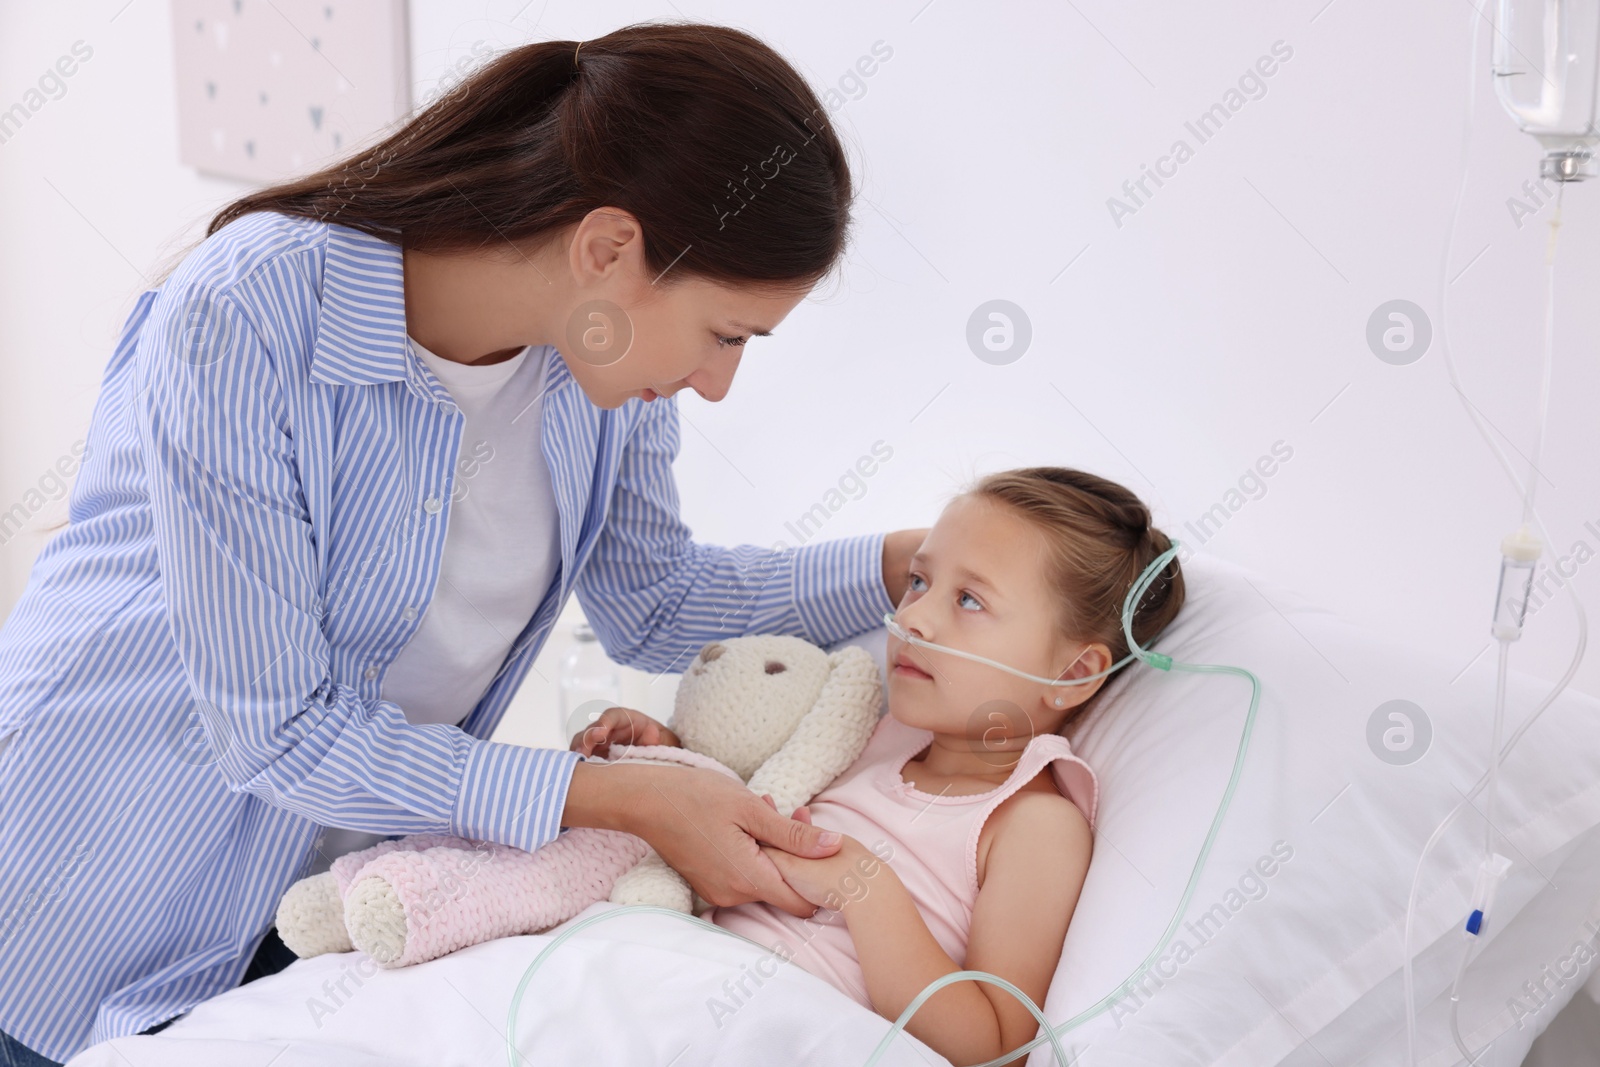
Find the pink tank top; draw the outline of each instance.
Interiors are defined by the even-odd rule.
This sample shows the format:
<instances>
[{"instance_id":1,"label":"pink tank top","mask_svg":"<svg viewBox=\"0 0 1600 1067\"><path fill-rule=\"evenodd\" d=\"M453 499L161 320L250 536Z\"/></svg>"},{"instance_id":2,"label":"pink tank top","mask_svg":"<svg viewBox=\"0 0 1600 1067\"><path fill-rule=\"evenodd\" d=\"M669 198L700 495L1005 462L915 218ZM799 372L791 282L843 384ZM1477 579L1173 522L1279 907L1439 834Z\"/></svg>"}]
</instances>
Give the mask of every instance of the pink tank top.
<instances>
[{"instance_id":1,"label":"pink tank top","mask_svg":"<svg viewBox=\"0 0 1600 1067\"><path fill-rule=\"evenodd\" d=\"M887 713L881 717L862 755L808 805L815 825L851 835L890 866L911 895L936 942L963 967L972 912L978 896L977 854L980 832L990 812L1049 765L1058 791L1077 805L1092 827L1097 806L1098 784L1092 769L1072 752L1067 739L1052 733L1033 737L1006 782L994 789L974 795L933 795L918 790L901 777L902 768L932 742L933 732L906 725ZM734 906L709 908L701 917L772 950L777 959L793 961L873 1010L854 946L841 911L825 908L804 920L762 901ZM867 882L839 886L839 896L848 902ZM756 966L770 978L773 965Z\"/></svg>"}]
</instances>

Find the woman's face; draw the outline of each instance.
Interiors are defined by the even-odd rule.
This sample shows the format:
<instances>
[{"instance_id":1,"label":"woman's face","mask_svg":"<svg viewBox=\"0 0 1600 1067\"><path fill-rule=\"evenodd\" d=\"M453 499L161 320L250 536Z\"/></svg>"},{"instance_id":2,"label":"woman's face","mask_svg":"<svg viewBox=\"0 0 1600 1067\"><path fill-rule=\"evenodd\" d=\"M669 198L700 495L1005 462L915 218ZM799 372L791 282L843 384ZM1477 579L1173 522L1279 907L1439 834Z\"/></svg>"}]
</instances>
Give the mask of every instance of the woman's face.
<instances>
[{"instance_id":1,"label":"woman's face","mask_svg":"<svg viewBox=\"0 0 1600 1067\"><path fill-rule=\"evenodd\" d=\"M895 616L900 625L921 639L986 657L1042 678L1076 677L1102 670L1109 662L1106 645L1066 640L1059 633L1060 615L1046 574L1048 547L1043 533L1007 506L982 497L962 495L946 507L912 559L907 590ZM1089 697L1099 682L1067 687L1049 687L976 662L888 637L889 709L902 722L938 733L1023 740L1040 732L1053 732L1071 709ZM1065 697L1059 709L1053 701Z\"/></svg>"},{"instance_id":2,"label":"woman's face","mask_svg":"<svg viewBox=\"0 0 1600 1067\"><path fill-rule=\"evenodd\" d=\"M736 289L687 275L651 277L643 263L642 233L631 219L594 212L576 227L566 253L572 284L564 291L565 322L558 324L554 341L576 381L596 407L615 408L634 396L649 401L690 387L710 402L720 401L728 392L745 344L753 337L769 334L805 296L810 289L778 292L753 288Z\"/></svg>"}]
</instances>

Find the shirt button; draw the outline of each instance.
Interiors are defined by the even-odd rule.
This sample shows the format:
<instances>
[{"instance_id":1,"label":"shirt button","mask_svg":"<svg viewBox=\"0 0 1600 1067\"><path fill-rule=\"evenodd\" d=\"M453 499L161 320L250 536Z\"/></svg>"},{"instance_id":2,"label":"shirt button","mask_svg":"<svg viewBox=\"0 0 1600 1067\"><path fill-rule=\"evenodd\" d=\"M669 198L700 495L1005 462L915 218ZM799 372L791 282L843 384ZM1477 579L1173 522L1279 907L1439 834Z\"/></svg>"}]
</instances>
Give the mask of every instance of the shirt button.
<instances>
[{"instance_id":1,"label":"shirt button","mask_svg":"<svg viewBox=\"0 0 1600 1067\"><path fill-rule=\"evenodd\" d=\"M377 667L373 666L366 669L363 676L368 680L375 680L379 674Z\"/></svg>"},{"instance_id":2,"label":"shirt button","mask_svg":"<svg viewBox=\"0 0 1600 1067\"><path fill-rule=\"evenodd\" d=\"M408 606L403 610L402 615L405 620L409 621L414 620L417 616L417 610L413 607Z\"/></svg>"},{"instance_id":3,"label":"shirt button","mask_svg":"<svg viewBox=\"0 0 1600 1067\"><path fill-rule=\"evenodd\" d=\"M425 511L430 515L439 513L442 508L442 504L439 498L435 496L431 496L425 500L423 507Z\"/></svg>"}]
</instances>

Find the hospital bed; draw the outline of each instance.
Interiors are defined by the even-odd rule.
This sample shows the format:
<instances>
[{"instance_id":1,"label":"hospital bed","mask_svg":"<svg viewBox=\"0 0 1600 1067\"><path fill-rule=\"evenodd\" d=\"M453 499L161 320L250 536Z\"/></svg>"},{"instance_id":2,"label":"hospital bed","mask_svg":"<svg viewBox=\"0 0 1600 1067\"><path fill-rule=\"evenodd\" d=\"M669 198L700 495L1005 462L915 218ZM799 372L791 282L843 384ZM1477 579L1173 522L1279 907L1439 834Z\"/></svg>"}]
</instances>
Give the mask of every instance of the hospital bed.
<instances>
[{"instance_id":1,"label":"hospital bed","mask_svg":"<svg viewBox=\"0 0 1600 1067\"><path fill-rule=\"evenodd\" d=\"M1341 618L1264 576L1201 554L1185 563L1189 603L1154 648L1183 662L1245 665L1262 681L1259 712L1232 803L1166 949L1142 968L1170 925L1234 763L1251 687L1239 678L1137 669L1112 676L1104 701L1072 730L1075 748L1099 773L1102 793L1093 860L1043 1011L1054 1024L1094 1012L1059 1038L1071 1062L1093 1067L1404 1065L1401 950L1407 898L1424 842L1482 772L1495 677L1490 656L1467 668ZM946 1064L931 1048L902 1032L879 1048L892 1025L797 966L774 966L763 948L677 918L634 911L584 927L551 952L529 981L513 1024L519 1062L703 1065L789 1064L831 1067ZM505 1064L512 997L534 959L564 930L617 907L603 902L548 933L489 942L413 968L382 972L356 952L315 957L203 1003L158 1034L109 1041L72 1059L71 1067L216 1065ZM1534 725L1502 764L1496 838L1513 863L1459 990L1464 1037L1486 1067L1512 1066L1594 971L1600 913L1600 701L1568 689ZM1449 1067L1465 1063L1446 1025L1450 991L1483 842L1483 816L1468 810L1423 864L1414 935L1419 1065ZM1549 690L1548 681L1511 673L1507 695L1512 726ZM730 1014L730 987L756 968L772 977L747 981ZM883 658L883 630L851 640ZM1028 1067L1056 1061L1047 1042L1027 1054Z\"/></svg>"}]
</instances>

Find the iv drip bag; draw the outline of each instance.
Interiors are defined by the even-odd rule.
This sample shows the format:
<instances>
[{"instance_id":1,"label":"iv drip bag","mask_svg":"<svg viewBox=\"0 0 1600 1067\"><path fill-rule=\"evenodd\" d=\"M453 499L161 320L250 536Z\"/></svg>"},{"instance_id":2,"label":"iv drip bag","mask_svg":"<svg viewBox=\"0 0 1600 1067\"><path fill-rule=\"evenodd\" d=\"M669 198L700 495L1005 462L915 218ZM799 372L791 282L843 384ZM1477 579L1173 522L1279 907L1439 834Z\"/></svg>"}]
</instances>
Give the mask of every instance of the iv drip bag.
<instances>
[{"instance_id":1,"label":"iv drip bag","mask_svg":"<svg viewBox=\"0 0 1600 1067\"><path fill-rule=\"evenodd\" d=\"M1541 177L1561 181L1576 181L1600 175L1594 147L1600 140L1600 99L1597 95L1597 77L1600 73L1600 0L1497 0L1492 60L1496 95L1520 128L1540 142L1546 153L1540 167Z\"/></svg>"}]
</instances>

